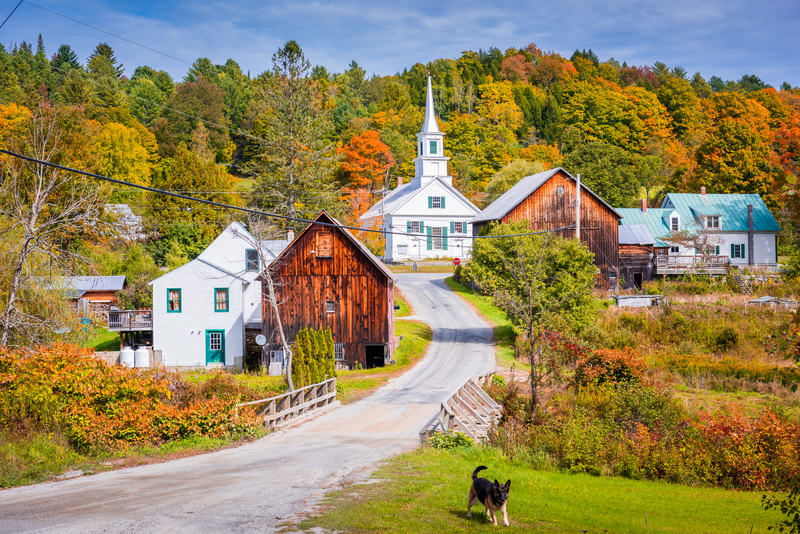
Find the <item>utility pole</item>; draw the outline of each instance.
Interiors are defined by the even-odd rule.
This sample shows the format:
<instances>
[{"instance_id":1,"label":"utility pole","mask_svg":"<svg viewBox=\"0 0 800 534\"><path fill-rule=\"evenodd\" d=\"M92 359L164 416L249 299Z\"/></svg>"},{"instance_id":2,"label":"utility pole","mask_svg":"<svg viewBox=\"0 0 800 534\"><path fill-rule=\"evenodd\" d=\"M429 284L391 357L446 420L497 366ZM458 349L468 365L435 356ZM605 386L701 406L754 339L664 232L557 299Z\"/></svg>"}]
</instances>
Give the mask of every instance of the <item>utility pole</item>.
<instances>
[{"instance_id":1,"label":"utility pole","mask_svg":"<svg viewBox=\"0 0 800 534\"><path fill-rule=\"evenodd\" d=\"M581 199L581 177L578 173L576 180L576 186L575 209L576 213L575 232L576 239L581 240L580 232L580 228L581 220L580 222Z\"/></svg>"}]
</instances>

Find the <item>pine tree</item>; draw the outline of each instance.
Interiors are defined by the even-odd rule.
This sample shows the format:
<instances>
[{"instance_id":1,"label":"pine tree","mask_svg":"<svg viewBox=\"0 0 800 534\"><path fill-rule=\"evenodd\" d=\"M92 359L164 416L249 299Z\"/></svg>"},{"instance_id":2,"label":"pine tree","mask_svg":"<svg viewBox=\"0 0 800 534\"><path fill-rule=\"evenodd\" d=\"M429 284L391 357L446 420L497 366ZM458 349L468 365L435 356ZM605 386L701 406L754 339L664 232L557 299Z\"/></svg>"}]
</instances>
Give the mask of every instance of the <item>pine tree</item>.
<instances>
[{"instance_id":1,"label":"pine tree","mask_svg":"<svg viewBox=\"0 0 800 534\"><path fill-rule=\"evenodd\" d=\"M79 69L81 66L75 53L68 44L62 44L58 49L55 57L51 63L54 68L63 70L74 69Z\"/></svg>"}]
</instances>

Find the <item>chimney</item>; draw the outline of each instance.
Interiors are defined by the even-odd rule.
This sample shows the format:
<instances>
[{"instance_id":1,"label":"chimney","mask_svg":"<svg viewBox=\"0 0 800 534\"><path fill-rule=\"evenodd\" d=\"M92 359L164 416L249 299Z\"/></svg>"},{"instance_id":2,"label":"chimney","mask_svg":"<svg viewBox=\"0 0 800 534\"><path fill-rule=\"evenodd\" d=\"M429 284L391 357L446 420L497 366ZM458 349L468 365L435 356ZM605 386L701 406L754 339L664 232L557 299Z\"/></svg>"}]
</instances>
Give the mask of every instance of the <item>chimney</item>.
<instances>
[{"instance_id":1,"label":"chimney","mask_svg":"<svg viewBox=\"0 0 800 534\"><path fill-rule=\"evenodd\" d=\"M641 209L643 213L647 211L647 203L646 199L641 199Z\"/></svg>"},{"instance_id":2,"label":"chimney","mask_svg":"<svg viewBox=\"0 0 800 534\"><path fill-rule=\"evenodd\" d=\"M753 205L751 204L747 206L748 222L748 248L747 252L749 265L754 265L754 232L753 209Z\"/></svg>"},{"instance_id":3,"label":"chimney","mask_svg":"<svg viewBox=\"0 0 800 534\"><path fill-rule=\"evenodd\" d=\"M399 176L395 179L397 180L397 185L398 187L402 185L403 185L403 177Z\"/></svg>"},{"instance_id":4,"label":"chimney","mask_svg":"<svg viewBox=\"0 0 800 534\"><path fill-rule=\"evenodd\" d=\"M294 240L295 234L294 236L294 231L291 229L290 229L287 234L287 239L290 243Z\"/></svg>"},{"instance_id":5,"label":"chimney","mask_svg":"<svg viewBox=\"0 0 800 534\"><path fill-rule=\"evenodd\" d=\"M700 191L701 196L706 196L706 190L705 186L701 186Z\"/></svg>"}]
</instances>

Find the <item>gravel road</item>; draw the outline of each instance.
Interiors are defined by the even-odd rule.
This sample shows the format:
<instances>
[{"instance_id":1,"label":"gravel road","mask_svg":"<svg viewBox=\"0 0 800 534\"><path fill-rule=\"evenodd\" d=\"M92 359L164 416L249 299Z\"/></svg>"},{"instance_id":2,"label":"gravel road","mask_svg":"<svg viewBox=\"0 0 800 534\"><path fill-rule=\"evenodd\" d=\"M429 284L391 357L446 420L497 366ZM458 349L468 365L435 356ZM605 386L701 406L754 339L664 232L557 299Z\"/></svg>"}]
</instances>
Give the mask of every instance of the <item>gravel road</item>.
<instances>
[{"instance_id":1,"label":"gravel road","mask_svg":"<svg viewBox=\"0 0 800 534\"><path fill-rule=\"evenodd\" d=\"M114 471L68 480L0 491L0 533L47 532L57 533L244 532L271 532L283 521L302 513L321 498L324 492L367 477L375 468L378 461L419 446L421 432L437 416L439 403L467 377L490 371L494 364L491 329L443 283L444 274L399 274L399 287L415 310L415 317L430 324L435 333L428 354L415 368L362 401L339 408L292 429L270 435L258 441L240 447L164 463Z\"/></svg>"}]
</instances>

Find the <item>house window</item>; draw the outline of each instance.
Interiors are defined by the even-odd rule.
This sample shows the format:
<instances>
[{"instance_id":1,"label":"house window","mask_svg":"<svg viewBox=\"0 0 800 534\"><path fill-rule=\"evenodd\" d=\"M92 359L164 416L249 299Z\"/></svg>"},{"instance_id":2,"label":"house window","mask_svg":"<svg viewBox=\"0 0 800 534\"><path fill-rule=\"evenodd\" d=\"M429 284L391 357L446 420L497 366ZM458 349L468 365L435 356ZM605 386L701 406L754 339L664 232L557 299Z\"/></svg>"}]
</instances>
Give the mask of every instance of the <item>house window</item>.
<instances>
[{"instance_id":1,"label":"house window","mask_svg":"<svg viewBox=\"0 0 800 534\"><path fill-rule=\"evenodd\" d=\"M407 254L407 245L403 244L404 245L398 245L398 254Z\"/></svg>"},{"instance_id":2,"label":"house window","mask_svg":"<svg viewBox=\"0 0 800 534\"><path fill-rule=\"evenodd\" d=\"M227 288L215 288L215 312L229 312L229 293Z\"/></svg>"},{"instance_id":3,"label":"house window","mask_svg":"<svg viewBox=\"0 0 800 534\"><path fill-rule=\"evenodd\" d=\"M246 249L246 271L250 272L254 272L259 270L259 258L257 250L253 249Z\"/></svg>"},{"instance_id":4,"label":"house window","mask_svg":"<svg viewBox=\"0 0 800 534\"><path fill-rule=\"evenodd\" d=\"M562 186L558 186L557 189L557 195L559 195L560 196L564 194L564 187Z\"/></svg>"},{"instance_id":5,"label":"house window","mask_svg":"<svg viewBox=\"0 0 800 534\"><path fill-rule=\"evenodd\" d=\"M709 216L711 217L707 217L707 228L719 228L720 218L719 216Z\"/></svg>"},{"instance_id":6,"label":"house window","mask_svg":"<svg viewBox=\"0 0 800 534\"><path fill-rule=\"evenodd\" d=\"M745 258L745 244L731 244L731 258Z\"/></svg>"},{"instance_id":7,"label":"house window","mask_svg":"<svg viewBox=\"0 0 800 534\"><path fill-rule=\"evenodd\" d=\"M284 360L284 351L282 350L274 350L270 351L270 363L280 363L282 364Z\"/></svg>"},{"instance_id":8,"label":"house window","mask_svg":"<svg viewBox=\"0 0 800 534\"><path fill-rule=\"evenodd\" d=\"M674 231L678 231L679 229L679 218L675 217L671 218L671 230Z\"/></svg>"},{"instance_id":9,"label":"house window","mask_svg":"<svg viewBox=\"0 0 800 534\"><path fill-rule=\"evenodd\" d=\"M456 233L462 234L466 233L466 222L454 222L453 228L453 232Z\"/></svg>"},{"instance_id":10,"label":"house window","mask_svg":"<svg viewBox=\"0 0 800 534\"><path fill-rule=\"evenodd\" d=\"M706 248L706 255L719 255L720 251L720 247L718 246L711 246Z\"/></svg>"},{"instance_id":11,"label":"house window","mask_svg":"<svg viewBox=\"0 0 800 534\"><path fill-rule=\"evenodd\" d=\"M670 249L670 254L679 254L680 252L680 247L678 246L671 246Z\"/></svg>"},{"instance_id":12,"label":"house window","mask_svg":"<svg viewBox=\"0 0 800 534\"><path fill-rule=\"evenodd\" d=\"M317 243L316 256L319 258L328 258L332 257L332 235L330 231L321 231L317 233Z\"/></svg>"},{"instance_id":13,"label":"house window","mask_svg":"<svg viewBox=\"0 0 800 534\"><path fill-rule=\"evenodd\" d=\"M421 222L419 221L409 221L408 226L408 233L420 233L421 231Z\"/></svg>"},{"instance_id":14,"label":"house window","mask_svg":"<svg viewBox=\"0 0 800 534\"><path fill-rule=\"evenodd\" d=\"M326 313L335 313L335 302L331 301L326 301Z\"/></svg>"},{"instance_id":15,"label":"house window","mask_svg":"<svg viewBox=\"0 0 800 534\"><path fill-rule=\"evenodd\" d=\"M430 154L434 154L433 155L437 154L437 142L435 141L430 141Z\"/></svg>"},{"instance_id":16,"label":"house window","mask_svg":"<svg viewBox=\"0 0 800 534\"><path fill-rule=\"evenodd\" d=\"M334 350L335 360L338 361L343 361L345 360L344 349L344 343L334 343Z\"/></svg>"},{"instance_id":17,"label":"house window","mask_svg":"<svg viewBox=\"0 0 800 534\"><path fill-rule=\"evenodd\" d=\"M432 238L432 250L443 250L443 235L442 228L438 227L433 227L431 232Z\"/></svg>"},{"instance_id":18,"label":"house window","mask_svg":"<svg viewBox=\"0 0 800 534\"><path fill-rule=\"evenodd\" d=\"M181 289L177 288L177 289L167 289L168 300L167 313L180 313L182 308L181 299Z\"/></svg>"},{"instance_id":19,"label":"house window","mask_svg":"<svg viewBox=\"0 0 800 534\"><path fill-rule=\"evenodd\" d=\"M442 208L442 197L431 197L432 202L431 203L431 207L437 209Z\"/></svg>"}]
</instances>

